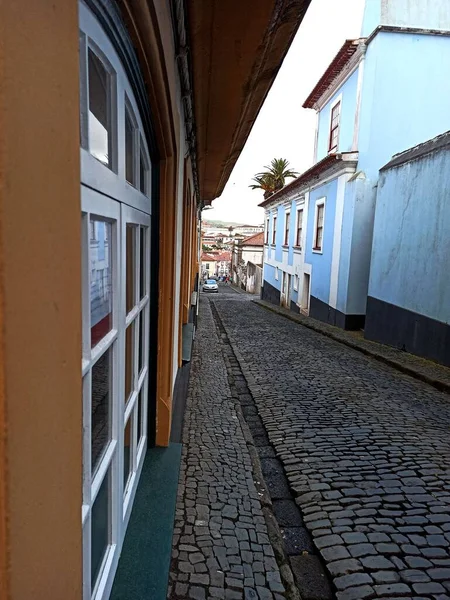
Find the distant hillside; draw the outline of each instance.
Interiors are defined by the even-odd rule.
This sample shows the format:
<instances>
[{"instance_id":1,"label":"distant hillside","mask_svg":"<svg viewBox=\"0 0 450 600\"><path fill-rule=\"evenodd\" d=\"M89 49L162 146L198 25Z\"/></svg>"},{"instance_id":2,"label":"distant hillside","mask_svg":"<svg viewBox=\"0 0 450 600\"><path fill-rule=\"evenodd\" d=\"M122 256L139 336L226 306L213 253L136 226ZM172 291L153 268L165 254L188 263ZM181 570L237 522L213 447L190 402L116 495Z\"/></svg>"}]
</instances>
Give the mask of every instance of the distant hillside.
<instances>
[{"instance_id":1,"label":"distant hillside","mask_svg":"<svg viewBox=\"0 0 450 600\"><path fill-rule=\"evenodd\" d=\"M202 221L204 225L211 225L217 227L225 227L234 226L232 227L245 225L245 223L231 222L228 221L214 220L205 219Z\"/></svg>"}]
</instances>

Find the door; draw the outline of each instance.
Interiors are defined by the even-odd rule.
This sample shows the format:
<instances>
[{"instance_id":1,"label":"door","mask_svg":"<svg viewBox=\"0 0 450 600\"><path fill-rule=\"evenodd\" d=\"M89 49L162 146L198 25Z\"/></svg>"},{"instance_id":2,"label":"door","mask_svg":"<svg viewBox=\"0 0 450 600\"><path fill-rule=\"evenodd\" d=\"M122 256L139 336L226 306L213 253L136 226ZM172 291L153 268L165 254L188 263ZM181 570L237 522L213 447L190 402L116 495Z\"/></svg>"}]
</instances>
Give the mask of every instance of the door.
<instances>
[{"instance_id":1,"label":"door","mask_svg":"<svg viewBox=\"0 0 450 600\"><path fill-rule=\"evenodd\" d=\"M305 273L303 277L302 295L301 308L301 312L307 315L309 314L310 291L310 275Z\"/></svg>"},{"instance_id":2,"label":"door","mask_svg":"<svg viewBox=\"0 0 450 600\"><path fill-rule=\"evenodd\" d=\"M147 443L150 288L150 215L110 199L82 185L83 277L83 358L82 362L84 418L83 487L83 500L84 592L85 598L104 598L109 594L144 459Z\"/></svg>"},{"instance_id":3,"label":"door","mask_svg":"<svg viewBox=\"0 0 450 600\"><path fill-rule=\"evenodd\" d=\"M149 355L149 289L150 257L149 253L150 243L150 216L138 210L121 204L121 216L122 242L121 246L122 270L122 308L123 346L124 368L123 391L121 407L122 415L121 424L123 428L122 433L121 472L123 476L123 507L122 514L124 530L129 518L134 497L147 446L148 375Z\"/></svg>"}]
</instances>

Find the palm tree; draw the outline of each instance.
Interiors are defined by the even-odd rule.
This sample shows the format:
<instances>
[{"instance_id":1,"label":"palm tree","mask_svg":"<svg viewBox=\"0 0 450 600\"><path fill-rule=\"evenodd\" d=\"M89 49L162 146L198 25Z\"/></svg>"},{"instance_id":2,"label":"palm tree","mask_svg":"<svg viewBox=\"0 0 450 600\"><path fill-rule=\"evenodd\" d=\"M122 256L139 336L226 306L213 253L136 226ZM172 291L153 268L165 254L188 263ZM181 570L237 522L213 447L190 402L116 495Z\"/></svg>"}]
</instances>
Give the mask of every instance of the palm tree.
<instances>
[{"instance_id":1,"label":"palm tree","mask_svg":"<svg viewBox=\"0 0 450 600\"><path fill-rule=\"evenodd\" d=\"M265 198L271 195L276 191L284 187L287 178L294 178L298 176L297 172L289 168L289 161L283 158L277 159L273 158L269 166L265 166L265 171L259 173L251 180L256 183L250 185L251 189L263 189Z\"/></svg>"},{"instance_id":2,"label":"palm tree","mask_svg":"<svg viewBox=\"0 0 450 600\"><path fill-rule=\"evenodd\" d=\"M266 198L273 194L276 188L274 178L270 174L266 173L267 174L258 174L252 179L255 183L248 186L252 189L262 189L264 192L264 198Z\"/></svg>"}]
</instances>

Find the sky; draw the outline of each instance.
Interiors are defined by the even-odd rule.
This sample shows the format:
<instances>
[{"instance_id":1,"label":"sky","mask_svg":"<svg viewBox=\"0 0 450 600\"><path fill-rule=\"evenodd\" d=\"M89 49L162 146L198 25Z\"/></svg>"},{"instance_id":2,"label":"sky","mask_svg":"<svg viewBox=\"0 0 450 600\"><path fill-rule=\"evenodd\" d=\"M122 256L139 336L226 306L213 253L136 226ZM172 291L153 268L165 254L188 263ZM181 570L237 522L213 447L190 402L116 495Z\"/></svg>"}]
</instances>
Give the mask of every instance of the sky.
<instances>
[{"instance_id":1,"label":"sky","mask_svg":"<svg viewBox=\"0 0 450 600\"><path fill-rule=\"evenodd\" d=\"M247 224L263 224L264 212L257 206L263 199L263 191L249 189L252 177L274 158L285 158L289 160L291 167L301 173L312 165L313 159L316 114L314 110L301 108L303 103L346 39L359 37L365 0L312 0L310 5L256 121L245 146L237 162L221 197L213 201L212 208L203 212L203 219L234 221Z\"/></svg>"}]
</instances>

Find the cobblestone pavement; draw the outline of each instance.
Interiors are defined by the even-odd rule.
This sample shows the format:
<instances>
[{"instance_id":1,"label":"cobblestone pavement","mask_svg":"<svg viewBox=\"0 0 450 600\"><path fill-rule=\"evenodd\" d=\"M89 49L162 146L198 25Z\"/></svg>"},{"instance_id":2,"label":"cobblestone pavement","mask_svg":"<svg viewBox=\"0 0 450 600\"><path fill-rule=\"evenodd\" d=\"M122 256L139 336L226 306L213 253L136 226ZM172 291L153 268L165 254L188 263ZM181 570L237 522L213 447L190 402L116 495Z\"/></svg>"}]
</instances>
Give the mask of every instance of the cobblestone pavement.
<instances>
[{"instance_id":1,"label":"cobblestone pavement","mask_svg":"<svg viewBox=\"0 0 450 600\"><path fill-rule=\"evenodd\" d=\"M214 599L283 600L285 592L269 538L261 502L262 492L257 488L253 475L252 464L242 425L242 417L230 391L225 364L208 300L201 298L201 317L196 337L183 433L183 449L173 544L173 550L168 597L172 600L192 599L197 600Z\"/></svg>"},{"instance_id":2,"label":"cobblestone pavement","mask_svg":"<svg viewBox=\"0 0 450 600\"><path fill-rule=\"evenodd\" d=\"M338 600L359 600L374 598L389 598L450 600L450 397L433 388L318 333L289 321L248 301L246 296L229 290L221 290L214 302L244 374L271 443L282 463L306 524L332 576Z\"/></svg>"}]
</instances>

